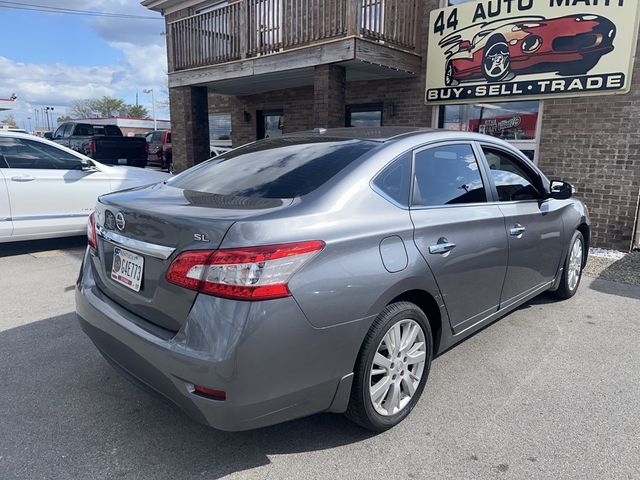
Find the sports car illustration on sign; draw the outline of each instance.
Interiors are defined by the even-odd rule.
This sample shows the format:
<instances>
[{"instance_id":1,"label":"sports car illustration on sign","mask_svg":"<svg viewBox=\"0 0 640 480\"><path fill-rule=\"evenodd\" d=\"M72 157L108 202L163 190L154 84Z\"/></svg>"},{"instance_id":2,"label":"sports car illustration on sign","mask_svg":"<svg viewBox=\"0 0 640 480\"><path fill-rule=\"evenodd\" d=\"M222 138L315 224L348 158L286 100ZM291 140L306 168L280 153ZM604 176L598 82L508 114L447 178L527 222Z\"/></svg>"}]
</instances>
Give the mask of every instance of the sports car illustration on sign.
<instances>
[{"instance_id":1,"label":"sports car illustration on sign","mask_svg":"<svg viewBox=\"0 0 640 480\"><path fill-rule=\"evenodd\" d=\"M464 32L459 31L444 38L439 45L446 50L445 84L450 87L463 82L483 79L488 82L498 82L512 80L516 75L555 72L562 76L583 75L596 66L602 56L614 50L613 42L616 35L616 26L608 19L599 15L581 14L548 19L541 17L528 17L507 23L503 21L486 24L470 41L463 38Z\"/></svg>"}]
</instances>

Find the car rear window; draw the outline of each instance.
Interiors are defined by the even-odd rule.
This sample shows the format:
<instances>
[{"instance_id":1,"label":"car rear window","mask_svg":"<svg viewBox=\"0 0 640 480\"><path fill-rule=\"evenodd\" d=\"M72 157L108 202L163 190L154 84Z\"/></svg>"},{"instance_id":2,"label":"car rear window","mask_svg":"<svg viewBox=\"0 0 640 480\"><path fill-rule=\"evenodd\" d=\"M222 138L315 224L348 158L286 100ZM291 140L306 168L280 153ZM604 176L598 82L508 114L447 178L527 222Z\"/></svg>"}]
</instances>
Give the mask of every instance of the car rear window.
<instances>
[{"instance_id":1,"label":"car rear window","mask_svg":"<svg viewBox=\"0 0 640 480\"><path fill-rule=\"evenodd\" d=\"M315 190L337 174L355 160L379 144L371 141L335 138L317 138L293 137L291 138L267 139L233 150L186 171L167 182L172 186L183 189L237 197L292 198L303 196Z\"/></svg>"},{"instance_id":2,"label":"car rear window","mask_svg":"<svg viewBox=\"0 0 640 480\"><path fill-rule=\"evenodd\" d=\"M90 126L93 131L87 135L94 135L115 136L123 136L118 126L112 125L94 125Z\"/></svg>"}]
</instances>

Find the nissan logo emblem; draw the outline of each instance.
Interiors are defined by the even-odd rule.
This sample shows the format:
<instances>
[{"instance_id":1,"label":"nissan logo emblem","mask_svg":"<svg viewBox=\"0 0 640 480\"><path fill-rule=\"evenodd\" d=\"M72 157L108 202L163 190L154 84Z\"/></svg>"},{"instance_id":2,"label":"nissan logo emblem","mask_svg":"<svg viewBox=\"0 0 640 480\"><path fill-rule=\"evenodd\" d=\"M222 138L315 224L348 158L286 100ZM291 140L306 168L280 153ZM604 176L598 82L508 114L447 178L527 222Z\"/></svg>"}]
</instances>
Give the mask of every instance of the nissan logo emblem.
<instances>
[{"instance_id":1,"label":"nissan logo emblem","mask_svg":"<svg viewBox=\"0 0 640 480\"><path fill-rule=\"evenodd\" d=\"M118 212L116 216L116 226L118 230L123 231L125 227L126 224L124 216L122 212Z\"/></svg>"}]
</instances>

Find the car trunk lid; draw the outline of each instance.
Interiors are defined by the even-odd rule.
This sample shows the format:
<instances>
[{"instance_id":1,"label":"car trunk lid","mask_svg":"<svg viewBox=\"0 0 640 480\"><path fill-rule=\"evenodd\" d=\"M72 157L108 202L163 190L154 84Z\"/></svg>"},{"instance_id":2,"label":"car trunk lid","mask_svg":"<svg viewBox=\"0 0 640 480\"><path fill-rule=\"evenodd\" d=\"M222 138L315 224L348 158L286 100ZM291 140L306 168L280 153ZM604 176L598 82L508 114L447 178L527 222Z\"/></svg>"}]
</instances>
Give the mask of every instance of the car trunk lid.
<instances>
[{"instance_id":1,"label":"car trunk lid","mask_svg":"<svg viewBox=\"0 0 640 480\"><path fill-rule=\"evenodd\" d=\"M285 207L288 202L275 199L241 198L227 197L179 189L162 184L157 184L107 195L100 197L96 209L98 236L98 253L93 259L94 271L98 288L120 305L153 324L174 332L178 330L185 321L198 292L174 285L166 281L165 274L174 258L181 252L191 250L212 250L218 248L231 225L237 220L264 213L269 210ZM139 292L117 282L111 276L115 255L118 248L142 257L143 265Z\"/></svg>"}]
</instances>

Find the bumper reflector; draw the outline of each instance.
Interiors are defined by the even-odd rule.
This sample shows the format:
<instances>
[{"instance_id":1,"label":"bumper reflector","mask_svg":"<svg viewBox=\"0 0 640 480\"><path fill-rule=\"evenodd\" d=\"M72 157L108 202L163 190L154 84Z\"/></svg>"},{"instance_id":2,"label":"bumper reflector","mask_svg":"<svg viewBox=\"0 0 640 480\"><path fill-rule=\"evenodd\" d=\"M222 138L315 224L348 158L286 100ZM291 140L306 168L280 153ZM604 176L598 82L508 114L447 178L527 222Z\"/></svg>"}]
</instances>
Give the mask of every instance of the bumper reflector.
<instances>
[{"instance_id":1,"label":"bumper reflector","mask_svg":"<svg viewBox=\"0 0 640 480\"><path fill-rule=\"evenodd\" d=\"M226 400L226 392L199 385L194 385L193 389L195 394L196 393L202 396L216 400Z\"/></svg>"}]
</instances>

